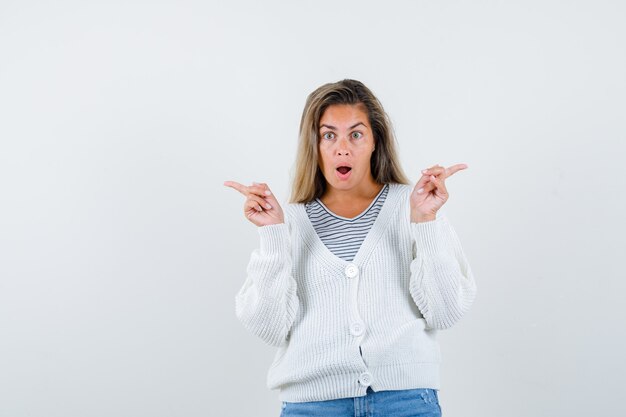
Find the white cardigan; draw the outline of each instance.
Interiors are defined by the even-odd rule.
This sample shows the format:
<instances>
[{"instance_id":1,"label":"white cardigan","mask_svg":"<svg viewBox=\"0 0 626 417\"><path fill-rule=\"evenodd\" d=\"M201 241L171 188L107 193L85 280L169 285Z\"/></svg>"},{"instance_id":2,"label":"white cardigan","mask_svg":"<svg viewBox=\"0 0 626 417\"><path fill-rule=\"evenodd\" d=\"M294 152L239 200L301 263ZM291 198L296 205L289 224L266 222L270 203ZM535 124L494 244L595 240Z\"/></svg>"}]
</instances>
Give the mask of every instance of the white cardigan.
<instances>
[{"instance_id":1,"label":"white cardigan","mask_svg":"<svg viewBox=\"0 0 626 417\"><path fill-rule=\"evenodd\" d=\"M317 235L302 204L284 205L285 223L259 227L260 248L253 251L247 269L247 278L235 298L236 315L244 327L267 343L279 348L267 376L268 389L280 389L279 400L289 402L319 401L365 395L368 385L375 391L421 388L439 389L440 348L436 338L437 330L451 327L469 309L475 297L476 285L469 265L456 234L445 214L440 213L435 220L422 223L411 223L409 197L414 186L391 183L387 197L380 212L352 262L345 261L331 253Z\"/></svg>"}]
</instances>

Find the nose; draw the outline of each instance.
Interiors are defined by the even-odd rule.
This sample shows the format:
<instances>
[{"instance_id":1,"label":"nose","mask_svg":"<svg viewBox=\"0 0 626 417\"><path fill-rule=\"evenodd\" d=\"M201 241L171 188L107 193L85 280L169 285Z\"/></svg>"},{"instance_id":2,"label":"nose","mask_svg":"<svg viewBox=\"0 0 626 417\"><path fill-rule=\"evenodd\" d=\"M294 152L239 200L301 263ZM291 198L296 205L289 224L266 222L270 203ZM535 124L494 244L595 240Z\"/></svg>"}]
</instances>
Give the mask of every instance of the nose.
<instances>
[{"instance_id":1,"label":"nose","mask_svg":"<svg viewBox=\"0 0 626 417\"><path fill-rule=\"evenodd\" d=\"M339 139L337 143L337 155L349 155L349 141L346 139Z\"/></svg>"}]
</instances>

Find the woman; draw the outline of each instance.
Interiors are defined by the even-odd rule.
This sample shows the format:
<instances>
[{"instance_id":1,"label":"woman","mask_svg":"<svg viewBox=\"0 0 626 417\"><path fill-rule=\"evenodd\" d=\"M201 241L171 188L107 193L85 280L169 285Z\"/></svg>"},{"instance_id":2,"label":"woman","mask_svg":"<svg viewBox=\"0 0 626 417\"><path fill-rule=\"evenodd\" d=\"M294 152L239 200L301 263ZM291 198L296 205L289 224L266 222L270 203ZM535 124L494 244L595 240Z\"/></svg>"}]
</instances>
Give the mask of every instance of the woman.
<instances>
[{"instance_id":1,"label":"woman","mask_svg":"<svg viewBox=\"0 0 626 417\"><path fill-rule=\"evenodd\" d=\"M448 328L458 321L471 306L476 292L475 281L457 236L446 216L438 212L449 197L444 180L468 165L460 164L445 168L438 164L426 169L414 187L410 186L399 164L390 122L379 101L365 85L353 79L322 85L308 96L301 120L296 172L290 201L283 210L266 183L247 186L231 181L223 183L245 195L244 212L246 218L259 227L260 247L252 252L245 282L236 296L236 315L247 329L267 343L279 348L268 373L267 384L270 389L280 389L282 416L441 416L438 398L440 353L436 330Z\"/></svg>"}]
</instances>

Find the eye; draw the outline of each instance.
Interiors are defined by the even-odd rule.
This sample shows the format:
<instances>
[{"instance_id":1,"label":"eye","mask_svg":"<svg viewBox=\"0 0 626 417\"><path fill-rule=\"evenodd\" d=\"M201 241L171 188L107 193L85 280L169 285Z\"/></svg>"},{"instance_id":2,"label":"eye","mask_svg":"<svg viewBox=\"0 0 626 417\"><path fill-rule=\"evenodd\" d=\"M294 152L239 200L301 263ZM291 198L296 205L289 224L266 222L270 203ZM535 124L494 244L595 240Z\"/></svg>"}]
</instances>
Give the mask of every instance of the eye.
<instances>
[{"instance_id":1,"label":"eye","mask_svg":"<svg viewBox=\"0 0 626 417\"><path fill-rule=\"evenodd\" d=\"M327 132L322 135L323 140L324 139L329 139L329 140L334 138L334 133L332 132Z\"/></svg>"},{"instance_id":2,"label":"eye","mask_svg":"<svg viewBox=\"0 0 626 417\"><path fill-rule=\"evenodd\" d=\"M354 139L358 139L362 137L363 136L361 132L353 132L352 134L352 138Z\"/></svg>"}]
</instances>

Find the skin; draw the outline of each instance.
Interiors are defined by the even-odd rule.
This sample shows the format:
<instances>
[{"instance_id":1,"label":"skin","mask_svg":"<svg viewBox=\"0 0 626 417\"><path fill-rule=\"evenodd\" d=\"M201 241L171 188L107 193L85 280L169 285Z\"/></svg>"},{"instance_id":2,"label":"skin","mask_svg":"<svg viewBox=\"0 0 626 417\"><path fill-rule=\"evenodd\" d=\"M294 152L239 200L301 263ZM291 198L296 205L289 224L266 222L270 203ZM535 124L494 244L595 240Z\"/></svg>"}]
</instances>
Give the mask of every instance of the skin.
<instances>
[{"instance_id":1,"label":"skin","mask_svg":"<svg viewBox=\"0 0 626 417\"><path fill-rule=\"evenodd\" d=\"M415 186L410 196L411 212L411 222L417 223L435 220L437 212L449 198L449 194L445 185L445 179L459 171L468 168L467 164L457 164L447 168L439 165L435 165L422 171L422 176Z\"/></svg>"},{"instance_id":2,"label":"skin","mask_svg":"<svg viewBox=\"0 0 626 417\"><path fill-rule=\"evenodd\" d=\"M320 135L318 147L320 157L319 166L326 180L327 187L324 195L320 198L325 205L339 215L353 213L358 214L368 205L381 189L382 184L377 184L372 176L369 162L375 146L375 142L367 116L360 105L332 105L327 108L320 120ZM410 196L411 213L411 222L418 223L435 220L437 212L450 197L444 182L447 178L459 171L469 167L465 164L457 164L446 168L438 164L422 171L422 176L416 184ZM253 183L249 187L234 181L225 181L224 185L233 188L246 197L243 210L246 218L258 227L284 223L284 214L280 205L266 183ZM340 180L336 174L336 167L347 162L353 168L350 177L346 180Z\"/></svg>"},{"instance_id":3,"label":"skin","mask_svg":"<svg viewBox=\"0 0 626 417\"><path fill-rule=\"evenodd\" d=\"M319 198L329 209L340 215L347 217L353 217L365 209L384 185L376 183L371 173L370 160L375 147L375 139L368 120L367 114L361 106L349 105L332 105L327 108L320 119L320 126L318 146L319 160L319 166L326 180L326 192ZM345 180L338 177L336 168L343 165L351 166L350 176Z\"/></svg>"}]
</instances>

